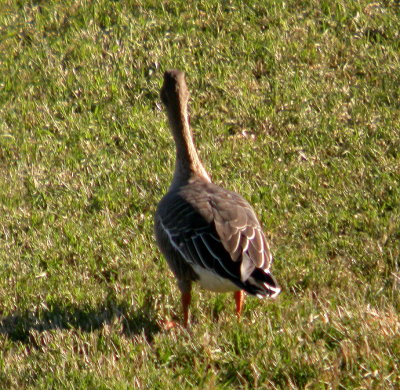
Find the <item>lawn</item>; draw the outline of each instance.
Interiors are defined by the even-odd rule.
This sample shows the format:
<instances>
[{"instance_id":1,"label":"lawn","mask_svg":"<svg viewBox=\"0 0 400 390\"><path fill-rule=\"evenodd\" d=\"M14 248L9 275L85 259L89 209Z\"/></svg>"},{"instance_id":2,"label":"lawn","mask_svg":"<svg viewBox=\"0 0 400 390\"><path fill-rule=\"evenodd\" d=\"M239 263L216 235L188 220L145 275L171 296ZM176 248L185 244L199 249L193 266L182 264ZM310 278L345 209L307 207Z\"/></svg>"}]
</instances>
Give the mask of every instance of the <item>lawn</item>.
<instances>
[{"instance_id":1,"label":"lawn","mask_svg":"<svg viewBox=\"0 0 400 390\"><path fill-rule=\"evenodd\" d=\"M5 0L0 3L0 389L174 389L178 387L202 389L400 389L400 9L397 1L294 0L284 1L219 1ZM248 296L241 321L235 317L232 294L215 294L195 289L190 329L163 330L162 319L181 319L180 297L173 277L155 245L152 226L155 207L169 186L174 165L175 149L159 94L164 70L174 68L185 70L191 95L190 113L199 153L214 182L240 193L253 204L270 242L275 259L273 272L284 291L273 302Z\"/></svg>"}]
</instances>

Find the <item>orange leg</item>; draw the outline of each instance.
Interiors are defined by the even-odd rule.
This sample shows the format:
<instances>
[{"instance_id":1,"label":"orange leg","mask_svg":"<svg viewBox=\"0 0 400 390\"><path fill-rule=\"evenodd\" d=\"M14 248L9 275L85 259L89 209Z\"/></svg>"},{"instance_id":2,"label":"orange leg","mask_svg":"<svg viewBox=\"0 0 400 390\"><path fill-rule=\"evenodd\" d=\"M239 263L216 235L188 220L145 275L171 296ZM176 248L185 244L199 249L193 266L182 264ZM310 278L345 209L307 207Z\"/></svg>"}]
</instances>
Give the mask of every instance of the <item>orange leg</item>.
<instances>
[{"instance_id":1,"label":"orange leg","mask_svg":"<svg viewBox=\"0 0 400 390\"><path fill-rule=\"evenodd\" d=\"M185 328L188 328L189 322L189 308L191 301L191 292L181 293L181 299L183 311L183 315L184 319L183 324ZM172 321L165 320L161 322L164 329L165 330L169 330L174 328L178 326L179 324L173 321Z\"/></svg>"},{"instance_id":2,"label":"orange leg","mask_svg":"<svg viewBox=\"0 0 400 390\"><path fill-rule=\"evenodd\" d=\"M164 330L169 331L171 329L175 328L177 324L173 321L164 320L160 321L160 323L161 326Z\"/></svg>"},{"instance_id":3,"label":"orange leg","mask_svg":"<svg viewBox=\"0 0 400 390\"><path fill-rule=\"evenodd\" d=\"M191 301L191 293L189 292L185 292L187 293L182 293L181 299L182 303L183 312L184 320L184 327L187 328L189 323L189 308Z\"/></svg>"},{"instance_id":4,"label":"orange leg","mask_svg":"<svg viewBox=\"0 0 400 390\"><path fill-rule=\"evenodd\" d=\"M238 318L240 317L243 305L244 299L243 289L238 291L234 292L234 296L236 304L236 314Z\"/></svg>"}]
</instances>

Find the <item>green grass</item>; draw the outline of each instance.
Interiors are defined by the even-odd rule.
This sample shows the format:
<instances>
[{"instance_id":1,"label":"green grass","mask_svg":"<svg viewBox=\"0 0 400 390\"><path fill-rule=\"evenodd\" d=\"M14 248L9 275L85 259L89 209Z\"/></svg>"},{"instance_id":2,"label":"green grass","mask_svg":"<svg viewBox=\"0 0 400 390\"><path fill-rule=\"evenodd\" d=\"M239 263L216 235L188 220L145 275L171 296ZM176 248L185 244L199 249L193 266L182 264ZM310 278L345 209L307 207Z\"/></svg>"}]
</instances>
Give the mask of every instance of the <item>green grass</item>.
<instances>
[{"instance_id":1,"label":"green grass","mask_svg":"<svg viewBox=\"0 0 400 390\"><path fill-rule=\"evenodd\" d=\"M400 60L399 7L396 1L214 1L110 1L32 1L6 0L0 4L0 389L97 389L156 388L253 389L395 389L400 387L400 95ZM174 163L174 146L158 96L164 70L171 68L185 69L191 93L191 119L200 153L215 182L237 191L251 201L266 230L275 258L274 273L284 289L276 302L247 298L242 321L235 320L232 296L195 291L190 331L160 329L160 319L180 317L179 295L173 278L155 245L152 230L152 219L156 204L168 188Z\"/></svg>"}]
</instances>

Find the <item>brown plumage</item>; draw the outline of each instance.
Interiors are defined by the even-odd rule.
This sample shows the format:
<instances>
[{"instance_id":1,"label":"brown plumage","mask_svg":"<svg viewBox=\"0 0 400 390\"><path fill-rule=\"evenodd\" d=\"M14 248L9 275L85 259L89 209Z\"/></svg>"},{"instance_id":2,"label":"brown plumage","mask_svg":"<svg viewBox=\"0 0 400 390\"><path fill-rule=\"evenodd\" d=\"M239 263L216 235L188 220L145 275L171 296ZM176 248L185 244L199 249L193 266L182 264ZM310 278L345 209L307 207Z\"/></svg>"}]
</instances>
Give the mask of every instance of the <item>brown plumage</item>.
<instances>
[{"instance_id":1,"label":"brown plumage","mask_svg":"<svg viewBox=\"0 0 400 390\"><path fill-rule=\"evenodd\" d=\"M214 291L235 291L236 311L239 316L243 302L242 291L261 297L276 297L281 290L269 270L272 263L272 258L269 247L257 218L249 203L236 193L222 188L212 183L198 156L193 141L188 119L187 106L189 95L183 72L175 70L165 72L163 86L161 90L161 99L166 107L170 125L176 146L176 162L173 180L168 192L159 203L155 217L155 232L158 245L176 278L181 292L184 315L184 325L188 326L188 314L192 281L198 281L202 287Z\"/></svg>"}]
</instances>

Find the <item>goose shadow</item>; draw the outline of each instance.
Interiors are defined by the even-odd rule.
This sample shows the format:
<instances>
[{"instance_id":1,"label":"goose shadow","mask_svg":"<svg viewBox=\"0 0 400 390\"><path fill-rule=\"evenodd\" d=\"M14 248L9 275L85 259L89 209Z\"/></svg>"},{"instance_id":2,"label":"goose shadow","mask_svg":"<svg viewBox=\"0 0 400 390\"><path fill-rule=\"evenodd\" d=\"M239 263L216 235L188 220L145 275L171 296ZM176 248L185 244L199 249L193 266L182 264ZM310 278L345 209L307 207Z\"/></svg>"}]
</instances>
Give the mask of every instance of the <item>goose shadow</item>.
<instances>
[{"instance_id":1,"label":"goose shadow","mask_svg":"<svg viewBox=\"0 0 400 390\"><path fill-rule=\"evenodd\" d=\"M40 333L52 330L79 330L85 332L92 332L101 328L108 324L112 324L118 318L122 325L122 329L121 333L129 337L137 335L144 335L147 341L151 342L156 334L161 330L155 319L155 311L153 302L151 297L146 297L143 305L135 309L126 303L117 302L115 297L108 297L105 302L95 307L87 304L75 304L67 303L61 300L53 302L50 309L39 309L35 312L27 310L23 311L18 311L6 316L0 316L0 334L6 335L11 341L17 341L28 344L32 342L31 332L36 331Z\"/></svg>"}]
</instances>

